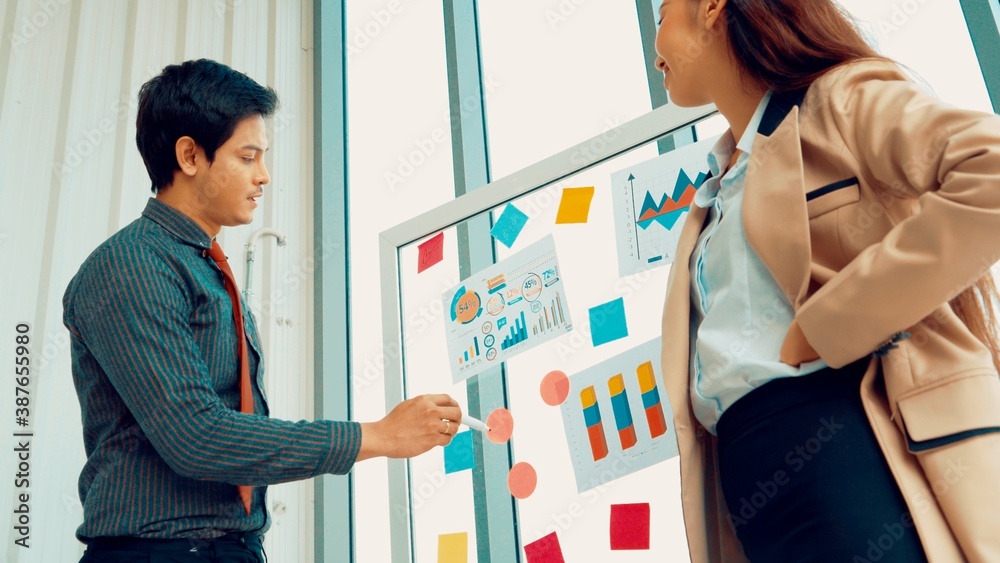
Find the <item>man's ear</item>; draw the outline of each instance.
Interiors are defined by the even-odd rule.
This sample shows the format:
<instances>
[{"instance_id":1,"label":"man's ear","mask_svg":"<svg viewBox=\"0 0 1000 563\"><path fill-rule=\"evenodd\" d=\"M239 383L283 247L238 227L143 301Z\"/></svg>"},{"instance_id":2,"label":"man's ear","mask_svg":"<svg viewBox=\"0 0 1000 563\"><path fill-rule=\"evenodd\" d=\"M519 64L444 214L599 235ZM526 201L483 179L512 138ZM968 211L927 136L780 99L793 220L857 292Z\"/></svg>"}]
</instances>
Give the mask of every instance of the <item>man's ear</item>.
<instances>
[{"instance_id":1,"label":"man's ear","mask_svg":"<svg viewBox=\"0 0 1000 563\"><path fill-rule=\"evenodd\" d=\"M200 148L194 140L189 136L181 136L175 144L175 155L181 172L188 176L194 176L197 171L198 158L203 158Z\"/></svg>"},{"instance_id":2,"label":"man's ear","mask_svg":"<svg viewBox=\"0 0 1000 563\"><path fill-rule=\"evenodd\" d=\"M705 7L705 11L704 15L706 16L705 25L705 30L711 30L724 15L727 3L727 0L710 0Z\"/></svg>"}]
</instances>

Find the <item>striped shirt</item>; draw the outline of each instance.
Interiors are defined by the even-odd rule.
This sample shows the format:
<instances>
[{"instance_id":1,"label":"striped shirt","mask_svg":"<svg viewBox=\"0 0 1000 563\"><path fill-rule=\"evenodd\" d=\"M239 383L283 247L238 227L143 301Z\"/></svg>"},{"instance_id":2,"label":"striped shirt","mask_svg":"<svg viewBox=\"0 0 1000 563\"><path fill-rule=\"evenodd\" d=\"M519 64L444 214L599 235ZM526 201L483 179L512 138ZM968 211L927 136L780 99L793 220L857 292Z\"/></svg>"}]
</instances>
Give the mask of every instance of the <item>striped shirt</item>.
<instances>
[{"instance_id":1,"label":"striped shirt","mask_svg":"<svg viewBox=\"0 0 1000 563\"><path fill-rule=\"evenodd\" d=\"M75 534L82 543L99 536L129 536L147 538L211 538L233 531L265 532L271 525L265 502L266 485L305 479L326 473L345 474L352 468L360 449L361 431L358 423L322 420L295 422L271 419L263 387L264 364L255 320L243 304L256 414L240 414L238 349L231 301L223 283L223 273L207 254L212 240L193 220L152 197L141 217L105 241L89 256L71 281L63 299L64 323L71 333L72 372L81 407L86 463L77 482L85 518ZM253 485L251 515L247 515L235 485Z\"/></svg>"}]
</instances>

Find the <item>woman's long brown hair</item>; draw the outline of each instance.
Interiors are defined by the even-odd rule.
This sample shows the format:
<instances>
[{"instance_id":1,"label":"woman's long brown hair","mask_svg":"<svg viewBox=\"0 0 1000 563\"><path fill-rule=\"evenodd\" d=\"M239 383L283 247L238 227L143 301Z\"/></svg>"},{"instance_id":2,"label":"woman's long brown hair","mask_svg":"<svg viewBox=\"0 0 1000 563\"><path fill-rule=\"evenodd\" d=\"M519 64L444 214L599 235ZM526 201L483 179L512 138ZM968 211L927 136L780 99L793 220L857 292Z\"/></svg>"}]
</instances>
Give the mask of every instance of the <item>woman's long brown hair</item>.
<instances>
[{"instance_id":1,"label":"woman's long brown hair","mask_svg":"<svg viewBox=\"0 0 1000 563\"><path fill-rule=\"evenodd\" d=\"M836 66L856 60L870 58L888 60L873 49L859 32L854 20L837 4L830 0L729 0L725 9L730 48L744 74L743 79L759 84L778 92L805 88L822 75ZM991 351L995 367L1000 371L1000 326L997 315L1000 298L993 276L988 270L985 275L950 301L951 307L975 336Z\"/></svg>"}]
</instances>

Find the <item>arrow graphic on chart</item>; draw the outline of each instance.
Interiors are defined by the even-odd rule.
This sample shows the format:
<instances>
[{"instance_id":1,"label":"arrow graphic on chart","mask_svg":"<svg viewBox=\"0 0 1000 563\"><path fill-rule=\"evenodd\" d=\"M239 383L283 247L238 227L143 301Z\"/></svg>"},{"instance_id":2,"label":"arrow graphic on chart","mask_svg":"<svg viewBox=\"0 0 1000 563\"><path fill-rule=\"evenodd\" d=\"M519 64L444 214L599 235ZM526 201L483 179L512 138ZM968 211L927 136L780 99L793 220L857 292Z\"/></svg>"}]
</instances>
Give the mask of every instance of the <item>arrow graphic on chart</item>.
<instances>
[{"instance_id":1,"label":"arrow graphic on chart","mask_svg":"<svg viewBox=\"0 0 1000 563\"><path fill-rule=\"evenodd\" d=\"M627 180L630 185L630 190L632 194L633 204L633 208L635 235L635 245L638 260L641 260L640 247L638 237L638 216L636 212L636 206L634 184L635 176L630 173Z\"/></svg>"},{"instance_id":2,"label":"arrow graphic on chart","mask_svg":"<svg viewBox=\"0 0 1000 563\"><path fill-rule=\"evenodd\" d=\"M646 193L641 213L637 220L638 226L645 230L655 222L667 229L672 229L683 213L688 210L693 200L697 188L701 186L708 177L705 173L699 172L693 181L683 169L679 172L672 194L663 194L658 203L650 192Z\"/></svg>"}]
</instances>

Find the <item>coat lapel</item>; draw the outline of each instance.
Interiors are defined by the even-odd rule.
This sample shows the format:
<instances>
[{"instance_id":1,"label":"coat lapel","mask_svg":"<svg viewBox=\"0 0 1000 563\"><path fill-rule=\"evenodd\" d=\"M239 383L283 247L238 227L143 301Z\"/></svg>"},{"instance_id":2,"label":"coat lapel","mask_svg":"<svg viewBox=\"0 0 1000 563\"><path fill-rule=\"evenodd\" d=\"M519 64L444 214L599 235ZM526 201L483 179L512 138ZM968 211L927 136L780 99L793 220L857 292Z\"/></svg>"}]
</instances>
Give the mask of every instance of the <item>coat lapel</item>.
<instances>
[{"instance_id":1,"label":"coat lapel","mask_svg":"<svg viewBox=\"0 0 1000 563\"><path fill-rule=\"evenodd\" d=\"M675 421L678 425L689 426L691 422L688 417L690 410L688 402L688 368L690 344L689 318L691 301L689 264L691 255L708 213L708 209L691 204L679 238L676 253L669 272L662 325L662 350L665 385L675 416Z\"/></svg>"},{"instance_id":2,"label":"coat lapel","mask_svg":"<svg viewBox=\"0 0 1000 563\"><path fill-rule=\"evenodd\" d=\"M708 214L708 209L700 207L692 203L689 209L688 216L682 229L681 235L678 240L678 245L673 264L671 265L672 275L675 270L678 275L683 275L689 278L689 263L694 247Z\"/></svg>"},{"instance_id":3,"label":"coat lapel","mask_svg":"<svg viewBox=\"0 0 1000 563\"><path fill-rule=\"evenodd\" d=\"M811 259L810 238L804 183L803 163L799 131L798 109L805 91L776 94L771 99L754 142L745 183L742 214L747 241L771 274L795 310L799 308L808 288Z\"/></svg>"},{"instance_id":4,"label":"coat lapel","mask_svg":"<svg viewBox=\"0 0 1000 563\"><path fill-rule=\"evenodd\" d=\"M700 450L701 442L695 438L696 425L689 401L689 391L690 309L691 301L689 264L691 255L708 213L708 209L692 204L683 225L673 263L670 267L662 323L662 341L661 360L666 394L673 410L673 420L681 462L682 501L686 512L692 514L696 520L704 520L707 516L703 497L704 491L702 474L704 467ZM705 532L688 528L688 542L696 550L691 553L693 561L707 561L708 553L698 549L705 544L699 540Z\"/></svg>"},{"instance_id":5,"label":"coat lapel","mask_svg":"<svg viewBox=\"0 0 1000 563\"><path fill-rule=\"evenodd\" d=\"M689 397L689 372L691 285L689 265L691 256L708 214L708 209L692 204L682 230L669 276L667 293L662 324L663 336L661 362L667 395L673 409L674 429L676 433L680 459L682 502L686 519L707 524L707 528L690 527L686 530L692 561L725 561L735 563L747 562L731 528L722 520L721 494L718 485L715 463L712 458L715 454L711 440L706 441L706 433L695 420Z\"/></svg>"}]
</instances>

